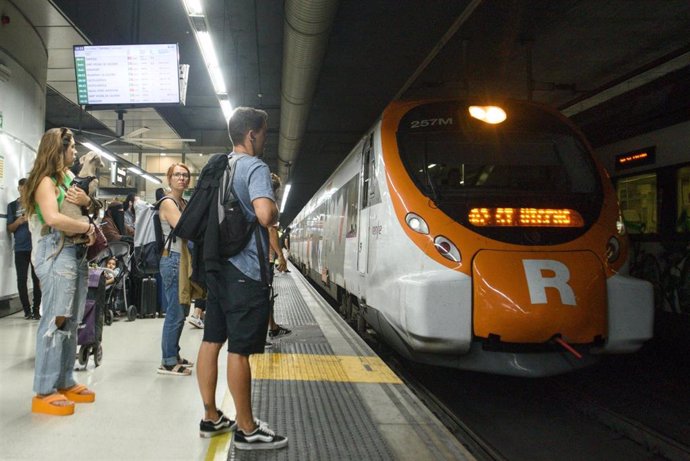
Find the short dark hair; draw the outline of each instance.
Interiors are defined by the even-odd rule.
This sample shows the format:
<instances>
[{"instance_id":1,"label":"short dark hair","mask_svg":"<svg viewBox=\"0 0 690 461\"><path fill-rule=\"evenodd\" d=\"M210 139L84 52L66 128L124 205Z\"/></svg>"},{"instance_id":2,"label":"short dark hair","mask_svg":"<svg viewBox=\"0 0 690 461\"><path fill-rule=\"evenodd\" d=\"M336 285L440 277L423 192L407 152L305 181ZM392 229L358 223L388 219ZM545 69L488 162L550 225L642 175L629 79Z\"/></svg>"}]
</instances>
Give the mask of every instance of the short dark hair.
<instances>
[{"instance_id":1,"label":"short dark hair","mask_svg":"<svg viewBox=\"0 0 690 461\"><path fill-rule=\"evenodd\" d=\"M239 107L234 110L228 122L228 134L233 145L238 145L242 143L247 133L251 130L260 131L267 123L268 114L265 111L248 107Z\"/></svg>"},{"instance_id":2,"label":"short dark hair","mask_svg":"<svg viewBox=\"0 0 690 461\"><path fill-rule=\"evenodd\" d=\"M18 186L22 186L26 183L27 179L25 178L20 178L18 182Z\"/></svg>"}]
</instances>

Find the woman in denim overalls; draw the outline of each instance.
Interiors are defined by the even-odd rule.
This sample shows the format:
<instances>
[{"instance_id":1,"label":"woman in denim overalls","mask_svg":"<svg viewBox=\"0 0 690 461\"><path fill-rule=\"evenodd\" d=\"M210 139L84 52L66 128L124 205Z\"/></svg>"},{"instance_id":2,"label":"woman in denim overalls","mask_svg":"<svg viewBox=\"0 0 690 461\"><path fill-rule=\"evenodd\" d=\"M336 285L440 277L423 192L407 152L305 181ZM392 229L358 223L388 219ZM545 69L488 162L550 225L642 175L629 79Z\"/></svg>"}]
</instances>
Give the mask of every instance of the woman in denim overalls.
<instances>
[{"instance_id":1,"label":"woman in denim overalls","mask_svg":"<svg viewBox=\"0 0 690 461\"><path fill-rule=\"evenodd\" d=\"M87 265L83 255L85 247L95 243L95 226L87 219L79 220L68 217L60 212L63 200L81 206L89 206L91 198L79 188L71 186L72 176L68 169L73 163L76 151L73 133L65 128L55 128L47 131L41 139L36 160L27 180L23 203L28 214L33 246L32 259L43 292L42 305L42 316L37 332L34 389L35 395L32 400L32 412L56 415L71 415L74 411L74 402L87 403L95 401L95 394L84 386L76 383L73 376L73 370L76 353L77 327L83 315L87 289ZM86 244L76 245L65 235L75 236L80 234L89 238Z\"/></svg>"}]
</instances>

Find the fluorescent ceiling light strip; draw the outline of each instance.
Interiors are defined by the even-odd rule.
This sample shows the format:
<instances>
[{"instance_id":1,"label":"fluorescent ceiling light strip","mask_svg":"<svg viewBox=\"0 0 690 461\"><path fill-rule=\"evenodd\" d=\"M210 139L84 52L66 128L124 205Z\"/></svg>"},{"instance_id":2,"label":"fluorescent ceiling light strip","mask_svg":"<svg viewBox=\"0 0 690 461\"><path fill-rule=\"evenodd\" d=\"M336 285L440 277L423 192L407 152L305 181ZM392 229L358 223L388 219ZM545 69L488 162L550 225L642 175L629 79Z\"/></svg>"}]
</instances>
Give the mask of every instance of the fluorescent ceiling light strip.
<instances>
[{"instance_id":1,"label":"fluorescent ceiling light strip","mask_svg":"<svg viewBox=\"0 0 690 461\"><path fill-rule=\"evenodd\" d=\"M128 170L133 172L139 175L143 175L144 173L141 169L134 167L128 167Z\"/></svg>"},{"instance_id":2,"label":"fluorescent ceiling light strip","mask_svg":"<svg viewBox=\"0 0 690 461\"><path fill-rule=\"evenodd\" d=\"M219 67L215 66L216 67L209 67L209 72L216 94L225 94L227 91L221 71Z\"/></svg>"},{"instance_id":3,"label":"fluorescent ceiling light strip","mask_svg":"<svg viewBox=\"0 0 690 461\"><path fill-rule=\"evenodd\" d=\"M200 0L183 0L186 9L189 16L198 16L203 15L203 9Z\"/></svg>"},{"instance_id":4,"label":"fluorescent ceiling light strip","mask_svg":"<svg viewBox=\"0 0 690 461\"><path fill-rule=\"evenodd\" d=\"M197 39L203 55L216 94L223 94L227 92L226 88L215 50L210 34L204 30L200 32L196 32Z\"/></svg>"},{"instance_id":5,"label":"fluorescent ceiling light strip","mask_svg":"<svg viewBox=\"0 0 690 461\"><path fill-rule=\"evenodd\" d=\"M161 184L162 182L161 180L152 176L148 174L142 174L141 176L146 179L157 184Z\"/></svg>"},{"instance_id":6,"label":"fluorescent ceiling light strip","mask_svg":"<svg viewBox=\"0 0 690 461\"><path fill-rule=\"evenodd\" d=\"M233 110L231 103L226 99L220 99L220 105L227 123L230 118Z\"/></svg>"},{"instance_id":7,"label":"fluorescent ceiling light strip","mask_svg":"<svg viewBox=\"0 0 690 461\"><path fill-rule=\"evenodd\" d=\"M201 50L205 60L208 67L218 66L218 61L212 41L209 32L205 31L198 31L196 35L200 45Z\"/></svg>"},{"instance_id":8,"label":"fluorescent ceiling light strip","mask_svg":"<svg viewBox=\"0 0 690 461\"><path fill-rule=\"evenodd\" d=\"M117 161L116 157L106 152L101 148L97 146L90 142L81 142L81 144L85 146L91 150L96 152L103 157L108 160L112 162L116 162Z\"/></svg>"},{"instance_id":9,"label":"fluorescent ceiling light strip","mask_svg":"<svg viewBox=\"0 0 690 461\"><path fill-rule=\"evenodd\" d=\"M285 207L288 197L291 188L291 184L287 184L285 187L285 191L284 191L281 203L280 213L282 213Z\"/></svg>"}]
</instances>

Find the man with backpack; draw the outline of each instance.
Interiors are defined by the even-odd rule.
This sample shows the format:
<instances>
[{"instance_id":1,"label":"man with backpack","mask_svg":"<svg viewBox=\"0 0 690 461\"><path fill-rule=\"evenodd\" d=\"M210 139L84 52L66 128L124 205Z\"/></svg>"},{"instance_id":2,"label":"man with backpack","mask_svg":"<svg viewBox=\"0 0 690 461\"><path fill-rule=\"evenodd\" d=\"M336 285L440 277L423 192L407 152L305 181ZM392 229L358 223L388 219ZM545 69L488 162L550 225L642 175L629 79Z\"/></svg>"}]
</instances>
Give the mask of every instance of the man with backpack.
<instances>
[{"instance_id":1,"label":"man with backpack","mask_svg":"<svg viewBox=\"0 0 690 461\"><path fill-rule=\"evenodd\" d=\"M249 222L258 222L258 229L239 253L219 261L213 260L211 256L221 254L223 249L218 247L223 238L214 239L218 232L218 210L212 205L207 211L201 212L204 201L197 202L199 215L210 215L203 239L208 293L203 341L200 347L197 364L197 377L205 411L204 419L200 422L200 436L211 437L236 429L233 443L236 448L246 450L279 448L287 446L287 438L275 434L265 423L253 417L251 401L251 374L249 355L264 352L266 327L270 310L270 291L267 283L268 227L274 225L278 215L268 167L260 158L263 152L267 129L267 112L251 108L241 107L235 110L227 124L234 151L228 155L225 163L235 156L230 187ZM217 366L218 356L226 340L228 341L227 380L237 413L236 423L225 416L216 407ZM193 196L187 209L195 205ZM200 179L207 176L203 170ZM217 178L214 187L219 188ZM217 192L210 197L219 197Z\"/></svg>"}]
</instances>

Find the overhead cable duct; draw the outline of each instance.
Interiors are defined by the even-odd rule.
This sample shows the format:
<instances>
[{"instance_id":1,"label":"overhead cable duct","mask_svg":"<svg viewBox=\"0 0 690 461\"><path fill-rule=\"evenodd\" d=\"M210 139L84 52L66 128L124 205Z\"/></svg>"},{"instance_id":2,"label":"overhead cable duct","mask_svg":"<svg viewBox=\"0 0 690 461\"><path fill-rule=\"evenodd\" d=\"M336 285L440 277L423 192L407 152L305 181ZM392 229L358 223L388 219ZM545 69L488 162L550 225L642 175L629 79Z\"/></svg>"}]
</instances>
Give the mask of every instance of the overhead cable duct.
<instances>
[{"instance_id":1,"label":"overhead cable duct","mask_svg":"<svg viewBox=\"0 0 690 461\"><path fill-rule=\"evenodd\" d=\"M278 152L279 164L279 174L285 184L289 179L290 170L289 166L296 158L305 130L313 97L328 41L329 34L338 5L338 0L286 0L285 5L284 41L281 99L281 116Z\"/></svg>"}]
</instances>

